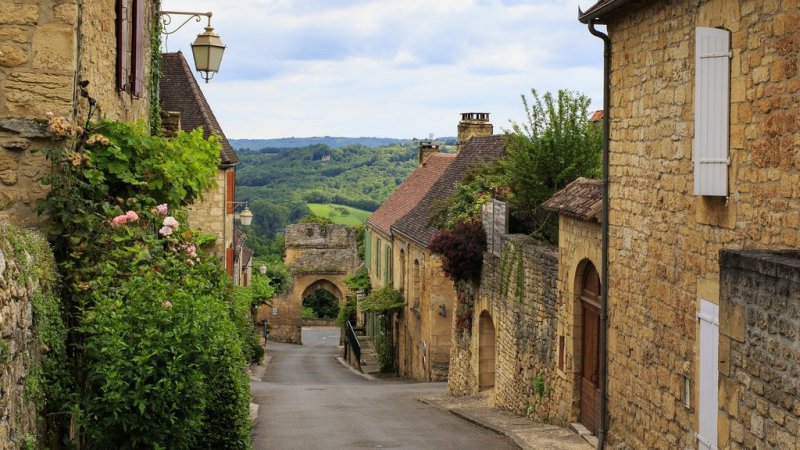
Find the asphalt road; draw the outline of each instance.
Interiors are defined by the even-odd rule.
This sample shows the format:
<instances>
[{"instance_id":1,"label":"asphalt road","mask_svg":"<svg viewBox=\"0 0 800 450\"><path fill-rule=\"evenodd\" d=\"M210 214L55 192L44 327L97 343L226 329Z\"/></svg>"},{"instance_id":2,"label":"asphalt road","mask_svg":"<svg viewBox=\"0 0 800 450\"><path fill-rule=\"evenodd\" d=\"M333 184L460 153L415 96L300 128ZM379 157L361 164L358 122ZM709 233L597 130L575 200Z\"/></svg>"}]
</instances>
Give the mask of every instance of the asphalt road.
<instances>
[{"instance_id":1,"label":"asphalt road","mask_svg":"<svg viewBox=\"0 0 800 450\"><path fill-rule=\"evenodd\" d=\"M517 447L506 438L465 421L447 412L417 401L418 397L446 390L446 383L408 383L395 379L369 381L345 368L336 361L339 339L338 328L304 328L302 338L305 346L269 342L267 350L272 359L260 381L252 381L251 386L255 402L260 405L254 428L254 448L258 450L303 449L368 449L382 448L443 450L488 449L516 449Z\"/></svg>"}]
</instances>

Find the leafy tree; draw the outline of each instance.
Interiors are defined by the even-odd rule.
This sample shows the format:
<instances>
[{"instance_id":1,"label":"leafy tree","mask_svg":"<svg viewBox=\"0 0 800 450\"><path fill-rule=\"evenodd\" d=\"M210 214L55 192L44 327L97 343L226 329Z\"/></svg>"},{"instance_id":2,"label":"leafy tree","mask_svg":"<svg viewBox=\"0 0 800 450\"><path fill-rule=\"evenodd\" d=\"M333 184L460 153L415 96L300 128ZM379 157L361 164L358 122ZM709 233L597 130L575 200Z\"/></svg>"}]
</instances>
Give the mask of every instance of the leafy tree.
<instances>
[{"instance_id":1,"label":"leafy tree","mask_svg":"<svg viewBox=\"0 0 800 450\"><path fill-rule=\"evenodd\" d=\"M326 290L321 288L316 290L304 299L303 300L303 308L309 308L313 313L313 317L331 319L337 317L339 312L339 306L337 298L332 294Z\"/></svg>"}]
</instances>

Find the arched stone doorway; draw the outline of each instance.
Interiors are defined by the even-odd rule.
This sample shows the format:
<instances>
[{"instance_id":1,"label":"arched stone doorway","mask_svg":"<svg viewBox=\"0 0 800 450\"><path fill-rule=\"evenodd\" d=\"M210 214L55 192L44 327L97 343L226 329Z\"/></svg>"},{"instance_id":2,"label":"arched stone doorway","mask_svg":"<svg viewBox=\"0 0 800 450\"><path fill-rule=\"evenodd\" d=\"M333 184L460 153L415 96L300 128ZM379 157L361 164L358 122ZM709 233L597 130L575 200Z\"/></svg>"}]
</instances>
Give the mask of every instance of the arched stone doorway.
<instances>
[{"instance_id":1,"label":"arched stone doorway","mask_svg":"<svg viewBox=\"0 0 800 450\"><path fill-rule=\"evenodd\" d=\"M312 309L315 314L312 318L323 319L335 319L340 308L346 300L340 289L333 283L325 279L321 279L309 285L301 295L303 311L303 317L307 319L306 312L308 308ZM329 300L332 304L328 304Z\"/></svg>"},{"instance_id":2,"label":"arched stone doorway","mask_svg":"<svg viewBox=\"0 0 800 450\"><path fill-rule=\"evenodd\" d=\"M600 305L600 278L595 266L590 262L586 262L585 266L580 274L580 287L579 295L581 336L580 341L580 411L579 418L580 422L596 435L599 429L600 419L600 396L599 385L600 381L599 364Z\"/></svg>"},{"instance_id":3,"label":"arched stone doorway","mask_svg":"<svg viewBox=\"0 0 800 450\"><path fill-rule=\"evenodd\" d=\"M484 390L493 388L495 384L495 370L496 365L495 358L495 328L491 316L488 311L484 311L480 314L479 321L479 356L478 379L479 389Z\"/></svg>"}]
</instances>

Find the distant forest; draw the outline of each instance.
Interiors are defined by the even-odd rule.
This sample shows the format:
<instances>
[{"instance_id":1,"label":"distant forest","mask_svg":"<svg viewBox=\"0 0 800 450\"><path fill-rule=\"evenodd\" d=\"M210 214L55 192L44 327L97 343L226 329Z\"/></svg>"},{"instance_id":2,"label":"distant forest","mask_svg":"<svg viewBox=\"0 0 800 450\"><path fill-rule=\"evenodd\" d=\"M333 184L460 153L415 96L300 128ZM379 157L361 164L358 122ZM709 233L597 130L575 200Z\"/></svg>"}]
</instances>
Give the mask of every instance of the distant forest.
<instances>
[{"instance_id":1,"label":"distant forest","mask_svg":"<svg viewBox=\"0 0 800 450\"><path fill-rule=\"evenodd\" d=\"M418 144L406 143L371 148L361 145L352 145L336 148L322 144L292 149L267 148L256 151L239 152L240 163L237 169L237 201L247 201L255 217L247 232L249 244L259 253L258 242L264 243L274 238L277 232L310 213L308 203L344 205L373 212L410 174L417 165Z\"/></svg>"},{"instance_id":2,"label":"distant forest","mask_svg":"<svg viewBox=\"0 0 800 450\"><path fill-rule=\"evenodd\" d=\"M352 145L359 145L372 148L393 145L403 145L416 141L413 139L402 139L371 137L339 137L324 136L320 137L309 137L303 138L293 137L269 139L229 139L230 144L238 151L245 152L255 150L270 149L293 148L299 148L323 144L333 148L337 148ZM437 141L441 142L446 145L455 145L456 138L452 137L438 138Z\"/></svg>"}]
</instances>

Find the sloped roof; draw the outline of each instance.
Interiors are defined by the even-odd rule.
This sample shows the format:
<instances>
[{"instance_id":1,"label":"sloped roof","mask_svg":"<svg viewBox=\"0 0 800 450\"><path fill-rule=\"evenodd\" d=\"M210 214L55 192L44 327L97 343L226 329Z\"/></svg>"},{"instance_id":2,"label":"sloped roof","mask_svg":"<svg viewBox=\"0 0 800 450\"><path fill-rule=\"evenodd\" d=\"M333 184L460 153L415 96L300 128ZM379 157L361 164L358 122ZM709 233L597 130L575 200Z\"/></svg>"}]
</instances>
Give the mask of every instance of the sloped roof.
<instances>
[{"instance_id":1,"label":"sloped roof","mask_svg":"<svg viewBox=\"0 0 800 450\"><path fill-rule=\"evenodd\" d=\"M391 231L404 236L426 247L437 231L427 225L437 204L446 199L454 192L456 183L462 180L467 174L470 168L476 165L490 163L504 155L506 151L503 135L495 135L484 137L474 137L467 142L422 199L391 227Z\"/></svg>"},{"instance_id":2,"label":"sloped roof","mask_svg":"<svg viewBox=\"0 0 800 450\"><path fill-rule=\"evenodd\" d=\"M206 139L212 134L216 134L222 146L221 155L222 164L236 164L240 160L228 141L198 84L182 52L162 53L162 76L160 82L160 101L163 111L175 111L181 113L181 128L186 131L190 131L203 126L203 134Z\"/></svg>"},{"instance_id":3,"label":"sloped roof","mask_svg":"<svg viewBox=\"0 0 800 450\"><path fill-rule=\"evenodd\" d=\"M604 111L602 110L595 110L591 115L589 119L589 122L595 122L602 121L604 117Z\"/></svg>"},{"instance_id":4,"label":"sloped roof","mask_svg":"<svg viewBox=\"0 0 800 450\"><path fill-rule=\"evenodd\" d=\"M608 14L630 2L630 0L598 0L597 3L592 6L584 12L579 10L579 21L586 24L590 19L594 19L599 23L605 23L605 19Z\"/></svg>"},{"instance_id":5,"label":"sloped roof","mask_svg":"<svg viewBox=\"0 0 800 450\"><path fill-rule=\"evenodd\" d=\"M590 220L597 219L602 205L602 189L601 180L580 177L555 194L541 205L544 209L556 212L559 214L583 220Z\"/></svg>"},{"instance_id":6,"label":"sloped roof","mask_svg":"<svg viewBox=\"0 0 800 450\"><path fill-rule=\"evenodd\" d=\"M436 153L428 157L424 164L416 169L374 213L368 217L367 223L387 234L391 233L390 227L407 213L424 197L454 159L456 155Z\"/></svg>"},{"instance_id":7,"label":"sloped roof","mask_svg":"<svg viewBox=\"0 0 800 450\"><path fill-rule=\"evenodd\" d=\"M248 266L249 265L254 254L253 250L246 246L244 246L242 250L242 263L241 265L243 268Z\"/></svg>"}]
</instances>

